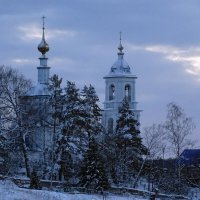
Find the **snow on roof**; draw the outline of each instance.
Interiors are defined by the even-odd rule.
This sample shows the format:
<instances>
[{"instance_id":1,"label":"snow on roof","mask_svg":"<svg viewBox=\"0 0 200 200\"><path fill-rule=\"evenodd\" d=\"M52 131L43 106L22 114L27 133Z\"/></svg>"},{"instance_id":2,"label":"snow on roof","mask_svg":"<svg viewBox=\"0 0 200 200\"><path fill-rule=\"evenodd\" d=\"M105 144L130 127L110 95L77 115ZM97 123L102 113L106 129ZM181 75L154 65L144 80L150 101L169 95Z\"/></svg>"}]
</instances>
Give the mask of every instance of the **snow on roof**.
<instances>
[{"instance_id":1,"label":"snow on roof","mask_svg":"<svg viewBox=\"0 0 200 200\"><path fill-rule=\"evenodd\" d=\"M118 54L118 59L112 66L109 74L112 75L117 74L115 75L119 74L121 75L124 74L131 74L130 66L128 64L124 59L122 54Z\"/></svg>"},{"instance_id":2,"label":"snow on roof","mask_svg":"<svg viewBox=\"0 0 200 200\"><path fill-rule=\"evenodd\" d=\"M38 96L42 95L40 96L44 95L42 96L50 95L50 92L48 88L48 85L44 84L42 84L38 83L38 84L30 89L30 91L28 91L26 95L29 96Z\"/></svg>"}]
</instances>

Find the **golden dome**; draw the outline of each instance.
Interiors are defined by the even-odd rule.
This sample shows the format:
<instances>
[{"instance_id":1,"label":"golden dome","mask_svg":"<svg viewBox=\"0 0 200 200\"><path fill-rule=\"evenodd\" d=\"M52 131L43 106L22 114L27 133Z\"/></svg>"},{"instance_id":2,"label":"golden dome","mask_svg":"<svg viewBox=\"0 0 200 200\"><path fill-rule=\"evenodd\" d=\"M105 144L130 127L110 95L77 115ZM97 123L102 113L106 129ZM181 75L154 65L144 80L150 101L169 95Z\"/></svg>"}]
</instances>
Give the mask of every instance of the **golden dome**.
<instances>
[{"instance_id":1,"label":"golden dome","mask_svg":"<svg viewBox=\"0 0 200 200\"><path fill-rule=\"evenodd\" d=\"M41 55L45 55L45 53L49 51L49 46L46 41L45 38L44 29L45 31L44 22L45 17L43 15L42 19L43 17L43 26L42 30L43 28L42 40L38 46L38 50L43 54Z\"/></svg>"},{"instance_id":2,"label":"golden dome","mask_svg":"<svg viewBox=\"0 0 200 200\"><path fill-rule=\"evenodd\" d=\"M43 37L42 40L38 46L38 50L44 55L45 53L49 51L49 46Z\"/></svg>"}]
</instances>

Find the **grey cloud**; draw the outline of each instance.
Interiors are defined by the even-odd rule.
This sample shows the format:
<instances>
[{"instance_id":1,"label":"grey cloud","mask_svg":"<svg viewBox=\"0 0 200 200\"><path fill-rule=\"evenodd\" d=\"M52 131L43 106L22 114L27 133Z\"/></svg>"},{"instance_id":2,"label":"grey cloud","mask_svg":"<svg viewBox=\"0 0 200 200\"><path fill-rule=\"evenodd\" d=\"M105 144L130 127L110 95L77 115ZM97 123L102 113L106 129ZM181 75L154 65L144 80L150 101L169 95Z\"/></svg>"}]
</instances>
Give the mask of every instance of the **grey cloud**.
<instances>
[{"instance_id":1,"label":"grey cloud","mask_svg":"<svg viewBox=\"0 0 200 200\"><path fill-rule=\"evenodd\" d=\"M161 45L170 45L179 48L187 49L200 46L200 28L199 24L200 14L200 6L199 1L195 0L186 1L178 0L174 1L164 0L156 0L152 1L142 0L79 0L73 1L59 0L59 2L54 0L45 0L41 1L29 0L12 0L12 2L5 0L0 0L1 5L0 10L0 23L1 27L0 48L0 56L1 64L10 65L17 68L28 77L36 81L39 52L37 50L37 46L41 39L34 39L27 42L19 38L24 34L18 30L18 27L31 24L35 24L41 27L41 19L42 15L46 15L46 32L52 33L51 30L71 30L77 33L73 38L66 35L58 35L54 38L50 38L46 41L50 44L50 50L48 54L52 74L56 73L63 77L64 81L69 80L75 81L79 87L90 83L95 86L100 97L102 103L104 99L104 83L103 76L109 72L111 66L117 58L117 48L119 40L119 31L122 31L122 41L125 48L125 58L132 68L132 70L138 77L136 85L136 90L140 108L144 110L142 114L142 126L150 125L154 122L158 122L164 120L166 112L166 104L171 101L175 101L186 109L190 116L195 117L195 122L199 122L198 118L200 107L198 108L200 94L199 90L200 84L194 77L185 72L183 63L167 60L164 55L157 52L148 52L143 49L130 50L128 43L132 43L138 46ZM27 59L31 62L18 63L12 61L16 59Z\"/></svg>"}]
</instances>

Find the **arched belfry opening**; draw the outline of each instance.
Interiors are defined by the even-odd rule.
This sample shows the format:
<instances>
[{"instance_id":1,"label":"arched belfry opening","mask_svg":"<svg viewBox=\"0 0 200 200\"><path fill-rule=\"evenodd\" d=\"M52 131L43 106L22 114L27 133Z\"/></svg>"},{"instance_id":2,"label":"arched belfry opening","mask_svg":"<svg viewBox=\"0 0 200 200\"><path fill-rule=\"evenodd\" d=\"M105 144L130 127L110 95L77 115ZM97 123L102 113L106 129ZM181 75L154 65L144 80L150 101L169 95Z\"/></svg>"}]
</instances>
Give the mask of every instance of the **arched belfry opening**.
<instances>
[{"instance_id":1,"label":"arched belfry opening","mask_svg":"<svg viewBox=\"0 0 200 200\"><path fill-rule=\"evenodd\" d=\"M113 133L113 119L111 118L108 119L107 127L108 133Z\"/></svg>"},{"instance_id":2,"label":"arched belfry opening","mask_svg":"<svg viewBox=\"0 0 200 200\"><path fill-rule=\"evenodd\" d=\"M103 125L105 128L107 132L114 132L116 127L116 122L119 116L119 108L121 105L124 98L129 102L129 106L130 108L134 113L138 121L140 120L140 112L142 111L137 109L137 104L135 91L135 87L137 76L134 75L129 65L124 58L124 48L121 41L121 33L120 36L120 42L118 47L117 58L113 64L112 65L109 72L106 76L104 76L106 87L104 106L102 121Z\"/></svg>"},{"instance_id":3,"label":"arched belfry opening","mask_svg":"<svg viewBox=\"0 0 200 200\"><path fill-rule=\"evenodd\" d=\"M125 97L128 101L129 103L131 100L131 86L127 84L126 86L125 84Z\"/></svg>"},{"instance_id":4,"label":"arched belfry opening","mask_svg":"<svg viewBox=\"0 0 200 200\"><path fill-rule=\"evenodd\" d=\"M115 98L115 88L114 84L111 84L109 88L109 100L114 100Z\"/></svg>"}]
</instances>

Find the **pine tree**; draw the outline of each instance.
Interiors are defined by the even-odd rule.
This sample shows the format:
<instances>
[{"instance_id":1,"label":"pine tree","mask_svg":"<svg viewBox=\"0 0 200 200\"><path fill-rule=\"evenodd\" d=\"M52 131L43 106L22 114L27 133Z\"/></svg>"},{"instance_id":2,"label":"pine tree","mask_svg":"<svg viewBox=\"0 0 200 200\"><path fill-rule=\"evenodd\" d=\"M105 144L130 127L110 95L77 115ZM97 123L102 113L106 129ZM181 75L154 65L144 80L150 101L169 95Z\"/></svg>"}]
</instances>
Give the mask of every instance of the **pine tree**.
<instances>
[{"instance_id":1,"label":"pine tree","mask_svg":"<svg viewBox=\"0 0 200 200\"><path fill-rule=\"evenodd\" d=\"M75 83L69 81L68 80L67 85L65 88L65 96L64 107L63 118L64 124L63 129L66 135L71 136L77 136L77 132L81 131L80 130L79 128L82 124L82 115L81 100L79 92L79 91L78 87L77 89Z\"/></svg>"},{"instance_id":2,"label":"pine tree","mask_svg":"<svg viewBox=\"0 0 200 200\"><path fill-rule=\"evenodd\" d=\"M108 175L109 175L109 179L113 181L114 184L118 184L119 180L117 172L118 165L118 161L119 162L117 153L118 153L116 146L115 137L116 136L112 133L113 134L104 134L102 140L102 150L101 154L105 156L105 160L106 160L105 164L105 168Z\"/></svg>"},{"instance_id":3,"label":"pine tree","mask_svg":"<svg viewBox=\"0 0 200 200\"><path fill-rule=\"evenodd\" d=\"M85 141L84 134L82 130L84 125L84 116L81 99L79 92L79 90L76 86L75 83L67 81L67 85L65 88L65 98L64 105L63 120L62 135L65 136L65 140L69 142L67 143L70 144L69 149L74 156L75 156L81 152L83 147L84 147Z\"/></svg>"},{"instance_id":4,"label":"pine tree","mask_svg":"<svg viewBox=\"0 0 200 200\"><path fill-rule=\"evenodd\" d=\"M59 166L58 171L59 169L59 178L61 181L62 175L66 181L66 183L69 187L70 183L70 179L73 177L74 173L74 169L75 163L77 163L79 159L79 155L81 157L82 150L84 142L84 138L82 136L82 131L81 125L82 127L81 101L79 91L76 87L75 83L68 81L67 80L67 84L64 89L65 93L63 95L64 99L63 104L62 116L61 121L61 132L57 139L56 146L56 148L57 162Z\"/></svg>"},{"instance_id":5,"label":"pine tree","mask_svg":"<svg viewBox=\"0 0 200 200\"><path fill-rule=\"evenodd\" d=\"M88 141L93 137L99 135L103 132L103 128L100 122L100 119L102 115L101 112L101 110L98 105L99 99L93 86L91 84L89 87L85 86L82 92L83 99L82 104L83 102L84 113L85 111L84 121L85 131L88 136Z\"/></svg>"},{"instance_id":6,"label":"pine tree","mask_svg":"<svg viewBox=\"0 0 200 200\"><path fill-rule=\"evenodd\" d=\"M144 145L142 144L142 140L140 136L140 132L138 128L139 124L135 118L134 113L130 108L127 99L125 98L122 103L122 105L119 109L119 117L116 123L116 132L114 140L116 144L116 148L115 155L118 159L118 169L119 179L124 180L122 181L127 180L128 176L130 179L130 175L133 172L138 170L139 164L142 159L142 155L146 154L146 149Z\"/></svg>"},{"instance_id":7,"label":"pine tree","mask_svg":"<svg viewBox=\"0 0 200 200\"><path fill-rule=\"evenodd\" d=\"M63 180L62 179L63 176L65 181L65 186L70 187L71 185L71 179L73 176L74 175L73 170L73 159L70 153L70 152L62 142L63 141L59 141L59 143L61 146L61 151L59 157L58 164L60 165L59 170L59 180Z\"/></svg>"},{"instance_id":8,"label":"pine tree","mask_svg":"<svg viewBox=\"0 0 200 200\"><path fill-rule=\"evenodd\" d=\"M99 145L95 140L93 137L90 139L89 146L89 147L84 156L84 158L81 164L81 168L79 174L80 182L79 180L79 185L88 189L105 190L109 188L109 185L107 176L105 170L105 162L99 150Z\"/></svg>"},{"instance_id":9,"label":"pine tree","mask_svg":"<svg viewBox=\"0 0 200 200\"><path fill-rule=\"evenodd\" d=\"M82 133L85 135L83 136L86 140L86 144L87 144L86 148L88 149L84 154L84 159L81 165L81 169L80 170L82 175L79 177L81 177L80 184L81 185L87 188L100 189L100 188L105 189L108 187L108 181L106 175L105 168L104 170L105 165L104 160L102 156L98 146L103 132L103 128L100 121L101 115L101 110L98 105L99 98L98 97L93 86L90 85L89 87L85 86L81 93L82 95L82 102L81 100L83 110L82 114L82 120L83 118L82 125Z\"/></svg>"},{"instance_id":10,"label":"pine tree","mask_svg":"<svg viewBox=\"0 0 200 200\"><path fill-rule=\"evenodd\" d=\"M50 79L49 89L51 94L50 99L50 104L52 108L52 114L53 122L55 126L54 128L58 125L61 120L62 116L63 102L64 96L62 94L62 87L61 89L62 78L59 78L58 75L54 74Z\"/></svg>"},{"instance_id":11,"label":"pine tree","mask_svg":"<svg viewBox=\"0 0 200 200\"><path fill-rule=\"evenodd\" d=\"M62 93L61 82L62 84L62 79L57 76L59 75L53 75L50 79L49 89L51 94L49 101L49 111L51 112L51 116L50 119L47 120L50 125L51 125L52 129L51 148L50 150L51 152L50 160L51 170L50 176L51 174L51 180L53 180L60 170L61 169L60 160L61 155L60 148L58 144L58 141L60 137L62 129L61 122L62 122L63 114L64 95Z\"/></svg>"}]
</instances>

